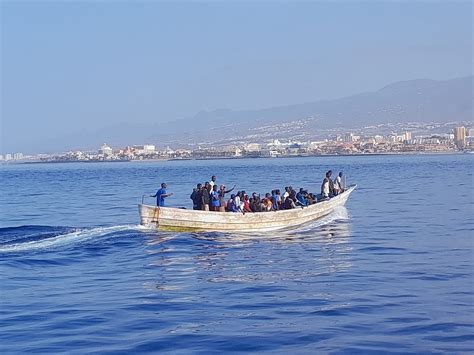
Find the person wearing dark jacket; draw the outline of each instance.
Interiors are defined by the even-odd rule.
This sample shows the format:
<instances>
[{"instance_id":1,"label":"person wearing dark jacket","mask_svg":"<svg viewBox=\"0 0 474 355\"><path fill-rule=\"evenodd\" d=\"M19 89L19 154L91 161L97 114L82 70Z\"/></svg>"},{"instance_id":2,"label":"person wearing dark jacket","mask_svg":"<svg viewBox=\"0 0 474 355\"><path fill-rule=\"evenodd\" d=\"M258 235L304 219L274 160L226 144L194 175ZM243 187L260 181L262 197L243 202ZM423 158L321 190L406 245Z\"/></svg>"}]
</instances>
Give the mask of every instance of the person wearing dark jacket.
<instances>
[{"instance_id":1,"label":"person wearing dark jacket","mask_svg":"<svg viewBox=\"0 0 474 355\"><path fill-rule=\"evenodd\" d=\"M209 211L210 199L210 194L209 190L210 186L208 182L206 182L204 188L202 188L202 193L201 197L202 201L202 210L207 211Z\"/></svg>"},{"instance_id":2,"label":"person wearing dark jacket","mask_svg":"<svg viewBox=\"0 0 474 355\"><path fill-rule=\"evenodd\" d=\"M192 193L190 196L190 198L193 202L193 210L197 210L201 209L199 201L197 196L202 187L202 184L198 183L196 188L194 188Z\"/></svg>"},{"instance_id":3,"label":"person wearing dark jacket","mask_svg":"<svg viewBox=\"0 0 474 355\"><path fill-rule=\"evenodd\" d=\"M204 189L201 184L199 184L200 186L198 190L197 190L193 200L196 205L196 210L202 210L203 208L202 198Z\"/></svg>"},{"instance_id":4,"label":"person wearing dark jacket","mask_svg":"<svg viewBox=\"0 0 474 355\"><path fill-rule=\"evenodd\" d=\"M329 170L326 174L326 178L328 179L329 185L329 197L331 197L335 195L334 190L334 183L331 178L332 172L332 170Z\"/></svg>"},{"instance_id":5,"label":"person wearing dark jacket","mask_svg":"<svg viewBox=\"0 0 474 355\"><path fill-rule=\"evenodd\" d=\"M296 208L296 203L295 205L294 199L296 199L293 194L293 196L286 197L285 201L283 205L283 209L287 210L288 209L292 209Z\"/></svg>"}]
</instances>

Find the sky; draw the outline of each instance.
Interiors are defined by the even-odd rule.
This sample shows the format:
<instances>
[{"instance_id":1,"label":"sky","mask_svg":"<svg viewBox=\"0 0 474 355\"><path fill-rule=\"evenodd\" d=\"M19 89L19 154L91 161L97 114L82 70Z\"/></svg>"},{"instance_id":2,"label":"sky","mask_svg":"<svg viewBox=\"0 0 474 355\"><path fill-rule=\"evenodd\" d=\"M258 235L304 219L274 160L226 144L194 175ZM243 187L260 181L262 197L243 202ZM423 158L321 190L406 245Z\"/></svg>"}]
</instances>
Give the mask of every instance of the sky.
<instances>
[{"instance_id":1,"label":"sky","mask_svg":"<svg viewBox=\"0 0 474 355\"><path fill-rule=\"evenodd\" d=\"M55 149L82 148L53 145L59 137L78 136L123 123L133 124L160 123L191 117L202 110L226 109L254 109L337 98L378 89L392 82L422 78L441 80L473 75L472 1L304 1L165 2L153 1L16 1L0 0L1 20L1 135L0 154L19 152L38 153Z\"/></svg>"}]
</instances>

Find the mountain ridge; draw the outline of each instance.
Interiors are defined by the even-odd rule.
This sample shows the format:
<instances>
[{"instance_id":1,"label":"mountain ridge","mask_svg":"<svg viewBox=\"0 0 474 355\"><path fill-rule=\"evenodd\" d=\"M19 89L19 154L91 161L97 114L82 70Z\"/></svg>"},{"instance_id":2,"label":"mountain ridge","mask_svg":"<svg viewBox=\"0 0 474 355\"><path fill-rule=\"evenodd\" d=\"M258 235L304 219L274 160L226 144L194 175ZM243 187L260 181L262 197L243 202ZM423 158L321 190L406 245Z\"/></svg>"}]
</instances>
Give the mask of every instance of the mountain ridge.
<instances>
[{"instance_id":1,"label":"mountain ridge","mask_svg":"<svg viewBox=\"0 0 474 355\"><path fill-rule=\"evenodd\" d=\"M469 76L445 80L417 79L397 82L385 86L377 91L361 93L332 100L322 100L311 102L251 110L218 109L209 111L201 111L190 118L169 123L170 134L177 122L181 132L184 122L188 130L199 130L199 125L209 126L214 124L218 126L239 125L246 124L251 128L263 123L276 123L312 117L318 118L319 128L329 128L333 126L344 125L350 127L391 122L411 122L454 121L472 120L473 95L472 94L473 76Z\"/></svg>"},{"instance_id":2,"label":"mountain ridge","mask_svg":"<svg viewBox=\"0 0 474 355\"><path fill-rule=\"evenodd\" d=\"M52 151L76 149L94 149L105 142L115 147L122 147L128 145L150 143L158 146L175 145L184 145L193 143L231 140L238 136L243 140L271 138L271 133L256 135L255 132L263 132L262 127L271 126L275 137L282 131L291 132L291 122L304 122L304 127L299 130L313 134L330 129L348 130L373 125L391 123L417 122L424 123L433 122L474 121L473 108L473 76L444 80L418 79L394 82L375 91L359 93L341 98L263 108L254 110L250 109L235 110L226 108L220 108L210 111L202 110L190 117L164 123L153 122L147 123L124 122L94 130L85 131L48 140L37 141L37 145L42 147L43 151Z\"/></svg>"}]
</instances>

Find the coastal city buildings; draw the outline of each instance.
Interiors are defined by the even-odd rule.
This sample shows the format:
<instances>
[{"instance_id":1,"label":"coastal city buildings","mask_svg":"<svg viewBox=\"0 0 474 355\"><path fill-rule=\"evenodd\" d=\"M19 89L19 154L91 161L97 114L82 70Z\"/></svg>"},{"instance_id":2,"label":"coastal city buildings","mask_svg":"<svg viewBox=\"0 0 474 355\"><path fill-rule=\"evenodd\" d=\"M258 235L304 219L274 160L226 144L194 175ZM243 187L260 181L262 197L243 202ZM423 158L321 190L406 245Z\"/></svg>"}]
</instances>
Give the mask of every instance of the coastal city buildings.
<instances>
[{"instance_id":1,"label":"coastal city buildings","mask_svg":"<svg viewBox=\"0 0 474 355\"><path fill-rule=\"evenodd\" d=\"M73 162L157 160L198 159L256 157L269 157L273 158L282 157L331 155L433 153L474 152L474 128L470 128L460 125L454 126L443 133L422 134L432 127L428 127L424 132L418 125L413 124L414 131L404 130L400 134L393 130L397 126L377 127L370 127L353 131L337 132L329 132L325 138L315 140L308 138L283 138L255 139L226 140L219 142L209 142L197 144L184 144L174 147L167 146L159 148L153 144L135 145L122 148L114 148L104 142L96 151L72 151L60 154L25 155L18 153L0 155L0 160L4 163L27 162Z\"/></svg>"}]
</instances>

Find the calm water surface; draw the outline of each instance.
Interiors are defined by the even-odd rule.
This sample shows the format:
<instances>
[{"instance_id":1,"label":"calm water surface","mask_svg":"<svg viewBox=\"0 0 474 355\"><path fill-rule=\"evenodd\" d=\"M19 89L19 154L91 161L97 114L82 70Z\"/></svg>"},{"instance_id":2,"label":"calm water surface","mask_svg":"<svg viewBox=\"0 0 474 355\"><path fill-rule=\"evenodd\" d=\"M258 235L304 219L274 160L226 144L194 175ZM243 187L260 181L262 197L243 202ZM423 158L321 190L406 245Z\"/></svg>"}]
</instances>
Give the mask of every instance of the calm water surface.
<instances>
[{"instance_id":1,"label":"calm water surface","mask_svg":"<svg viewBox=\"0 0 474 355\"><path fill-rule=\"evenodd\" d=\"M213 353L244 351L282 353L340 352L345 353L417 353L438 352L465 353L474 351L474 218L473 185L474 157L469 155L444 156L341 157L133 163L14 165L0 167L0 276L0 352L5 353L83 353L87 352L116 353L156 352ZM347 205L323 220L292 231L249 235L168 233L145 230L138 225L137 205L142 195L154 193L162 180L167 182L169 191L176 194L167 200L170 205L191 207L189 195L194 185L216 173L219 183L261 193L288 185L318 191L324 171L345 170L349 182L358 184Z\"/></svg>"}]
</instances>

